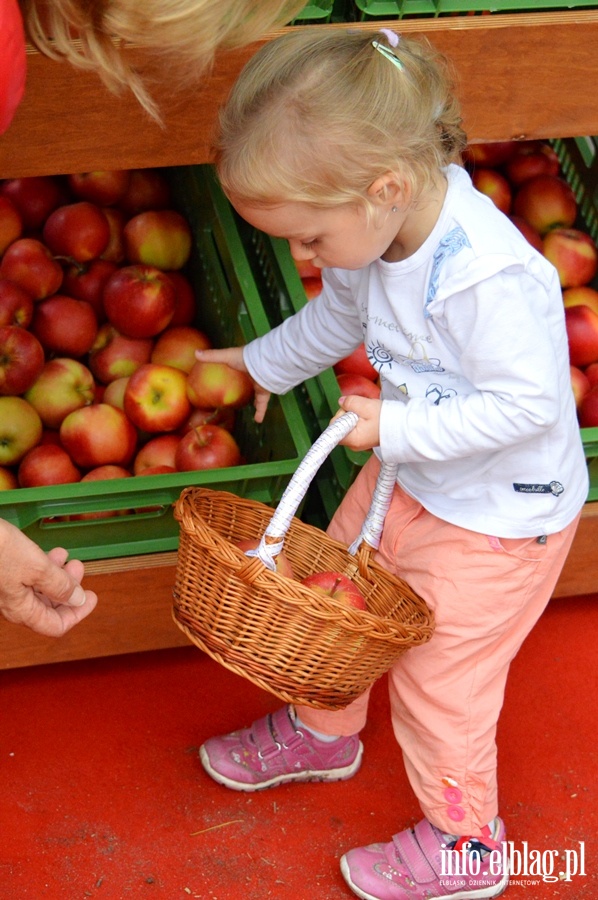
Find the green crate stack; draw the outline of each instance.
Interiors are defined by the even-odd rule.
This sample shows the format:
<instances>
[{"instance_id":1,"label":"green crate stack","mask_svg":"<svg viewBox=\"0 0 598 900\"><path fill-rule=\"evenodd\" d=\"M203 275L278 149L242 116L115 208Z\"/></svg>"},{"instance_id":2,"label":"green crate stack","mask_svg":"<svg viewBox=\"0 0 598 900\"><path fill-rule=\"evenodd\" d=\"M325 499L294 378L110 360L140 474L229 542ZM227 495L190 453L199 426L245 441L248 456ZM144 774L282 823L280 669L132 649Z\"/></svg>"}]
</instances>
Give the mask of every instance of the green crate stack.
<instances>
[{"instance_id":1,"label":"green crate stack","mask_svg":"<svg viewBox=\"0 0 598 900\"><path fill-rule=\"evenodd\" d=\"M545 10L567 10L579 8L598 8L597 4L591 0L518 0L353 0L357 11L357 18L363 21L379 18L392 19L400 19L410 17L435 17L459 14L531 12Z\"/></svg>"}]
</instances>

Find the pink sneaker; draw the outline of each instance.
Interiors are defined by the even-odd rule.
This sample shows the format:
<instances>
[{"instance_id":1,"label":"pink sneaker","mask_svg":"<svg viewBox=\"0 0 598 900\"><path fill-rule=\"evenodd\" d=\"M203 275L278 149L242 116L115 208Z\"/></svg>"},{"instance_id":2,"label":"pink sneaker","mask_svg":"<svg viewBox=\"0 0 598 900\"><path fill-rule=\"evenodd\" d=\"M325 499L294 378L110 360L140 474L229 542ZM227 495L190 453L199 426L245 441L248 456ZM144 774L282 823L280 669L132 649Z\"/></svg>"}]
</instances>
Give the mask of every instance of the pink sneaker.
<instances>
[{"instance_id":1,"label":"pink sneaker","mask_svg":"<svg viewBox=\"0 0 598 900\"><path fill-rule=\"evenodd\" d=\"M426 820L394 836L391 842L375 844L349 851L341 860L341 872L352 891L363 900L435 900L448 897L454 900L479 900L501 896L508 884L508 871L503 871L501 843L506 839L503 821L497 818L494 834L479 840L469 839L468 850L447 853L446 838L442 832ZM480 851L496 851L496 856L480 856Z\"/></svg>"},{"instance_id":2,"label":"pink sneaker","mask_svg":"<svg viewBox=\"0 0 598 900\"><path fill-rule=\"evenodd\" d=\"M290 710L287 706L253 723L251 727L223 736L209 739L200 748L200 760L207 773L217 782L235 790L255 791L294 781L332 781L348 779L359 770L363 747L357 736L341 737L332 742L321 742L309 733L295 727Z\"/></svg>"}]
</instances>

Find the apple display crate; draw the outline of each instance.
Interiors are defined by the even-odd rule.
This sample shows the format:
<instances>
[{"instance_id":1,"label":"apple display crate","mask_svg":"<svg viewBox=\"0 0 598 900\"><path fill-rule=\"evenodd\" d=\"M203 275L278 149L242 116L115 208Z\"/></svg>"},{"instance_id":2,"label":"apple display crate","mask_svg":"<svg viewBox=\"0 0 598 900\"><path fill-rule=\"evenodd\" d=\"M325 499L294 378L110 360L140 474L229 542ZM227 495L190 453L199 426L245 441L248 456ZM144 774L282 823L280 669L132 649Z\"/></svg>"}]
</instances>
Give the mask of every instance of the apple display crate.
<instances>
[{"instance_id":1,"label":"apple display crate","mask_svg":"<svg viewBox=\"0 0 598 900\"><path fill-rule=\"evenodd\" d=\"M315 473L332 448L355 426L358 417L349 412L328 425L304 457L275 510L247 498L199 487L186 489L177 502L175 514L182 527L174 591L173 618L190 640L207 654L232 671L285 701L327 709L341 709L359 696L407 650L430 639L434 625L433 616L424 601L409 586L372 560L396 481L396 466L382 466L371 508L361 530L349 548L294 516ZM342 572L353 580L366 600L367 610L358 610L334 598L318 594L300 582L309 575L326 571ZM294 578L283 576L275 568L275 555L283 549L293 569ZM260 540L256 550L244 552L234 543L247 539Z\"/></svg>"},{"instance_id":2,"label":"apple display crate","mask_svg":"<svg viewBox=\"0 0 598 900\"><path fill-rule=\"evenodd\" d=\"M398 19L413 17L438 17L450 15L511 13L522 12L535 12L545 10L568 10L580 8L596 7L594 0L353 0L357 19L364 21L377 18Z\"/></svg>"},{"instance_id":3,"label":"apple display crate","mask_svg":"<svg viewBox=\"0 0 598 900\"><path fill-rule=\"evenodd\" d=\"M97 482L85 482L39 488L22 488L0 492L0 516L15 525L45 549L62 545L80 559L101 559L171 550L178 548L179 528L173 514L173 505L183 489L190 485L204 485L229 491L270 505L277 502L312 441L295 393L271 400L266 421L260 426L253 421L253 406L239 412L234 430L245 462L235 467L194 472L134 477ZM271 328L229 208L204 169L195 166L192 179L186 167L169 171L175 204L189 220L194 232L194 246L187 273L198 295L198 326L208 334L215 345L243 344ZM119 513L113 517L93 518L111 512Z\"/></svg>"}]
</instances>

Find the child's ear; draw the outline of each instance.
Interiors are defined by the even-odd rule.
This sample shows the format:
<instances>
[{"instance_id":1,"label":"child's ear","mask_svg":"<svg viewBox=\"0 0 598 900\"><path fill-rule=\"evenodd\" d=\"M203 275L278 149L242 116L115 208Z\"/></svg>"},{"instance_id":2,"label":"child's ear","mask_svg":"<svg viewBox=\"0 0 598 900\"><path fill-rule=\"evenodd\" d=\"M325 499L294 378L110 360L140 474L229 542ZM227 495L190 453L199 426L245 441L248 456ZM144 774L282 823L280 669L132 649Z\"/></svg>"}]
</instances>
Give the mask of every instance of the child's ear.
<instances>
[{"instance_id":1,"label":"child's ear","mask_svg":"<svg viewBox=\"0 0 598 900\"><path fill-rule=\"evenodd\" d=\"M408 204L408 184L398 177L396 173L388 172L374 180L369 187L367 193L370 200L381 205L395 205L401 208Z\"/></svg>"}]
</instances>

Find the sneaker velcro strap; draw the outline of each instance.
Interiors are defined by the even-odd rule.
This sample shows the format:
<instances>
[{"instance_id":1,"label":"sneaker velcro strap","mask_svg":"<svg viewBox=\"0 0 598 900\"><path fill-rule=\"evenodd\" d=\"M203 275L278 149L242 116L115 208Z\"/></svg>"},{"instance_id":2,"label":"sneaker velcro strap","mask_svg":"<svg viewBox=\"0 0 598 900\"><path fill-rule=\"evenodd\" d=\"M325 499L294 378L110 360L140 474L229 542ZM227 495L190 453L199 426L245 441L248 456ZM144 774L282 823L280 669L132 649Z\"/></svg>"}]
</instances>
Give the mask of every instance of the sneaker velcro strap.
<instances>
[{"instance_id":1,"label":"sneaker velcro strap","mask_svg":"<svg viewBox=\"0 0 598 900\"><path fill-rule=\"evenodd\" d=\"M408 868L414 881L424 884L436 880L442 873L440 851L441 847L440 832L436 829L426 820L423 820L416 825L414 830L405 830L394 836L393 840L398 855L404 866Z\"/></svg>"},{"instance_id":2,"label":"sneaker velcro strap","mask_svg":"<svg viewBox=\"0 0 598 900\"><path fill-rule=\"evenodd\" d=\"M254 723L252 727L252 735L259 757L266 760L280 753L283 745L287 746L297 734L290 720L287 707L283 707L272 714L264 717Z\"/></svg>"}]
</instances>

